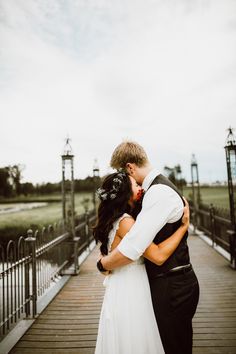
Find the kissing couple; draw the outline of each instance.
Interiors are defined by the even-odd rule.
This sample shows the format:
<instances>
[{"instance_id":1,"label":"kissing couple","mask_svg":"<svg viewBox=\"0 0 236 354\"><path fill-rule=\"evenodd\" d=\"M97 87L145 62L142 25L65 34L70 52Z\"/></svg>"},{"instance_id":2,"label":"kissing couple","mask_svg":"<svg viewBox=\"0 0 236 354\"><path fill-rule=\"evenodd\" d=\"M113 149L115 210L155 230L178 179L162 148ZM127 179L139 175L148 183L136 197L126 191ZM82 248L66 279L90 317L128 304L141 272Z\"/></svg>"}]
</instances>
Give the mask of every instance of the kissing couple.
<instances>
[{"instance_id":1,"label":"kissing couple","mask_svg":"<svg viewBox=\"0 0 236 354\"><path fill-rule=\"evenodd\" d=\"M199 284L190 260L187 242L189 222L189 209L187 201L182 197L173 183L152 166L143 147L133 141L125 141L116 147L111 158L111 167L119 171L106 176L97 192L100 199L96 224L93 229L93 233L96 240L100 245L101 256L97 263L97 269L106 276L104 283L106 289L101 311L96 345L95 354L192 354L192 319L195 313L199 298Z\"/></svg>"}]
</instances>

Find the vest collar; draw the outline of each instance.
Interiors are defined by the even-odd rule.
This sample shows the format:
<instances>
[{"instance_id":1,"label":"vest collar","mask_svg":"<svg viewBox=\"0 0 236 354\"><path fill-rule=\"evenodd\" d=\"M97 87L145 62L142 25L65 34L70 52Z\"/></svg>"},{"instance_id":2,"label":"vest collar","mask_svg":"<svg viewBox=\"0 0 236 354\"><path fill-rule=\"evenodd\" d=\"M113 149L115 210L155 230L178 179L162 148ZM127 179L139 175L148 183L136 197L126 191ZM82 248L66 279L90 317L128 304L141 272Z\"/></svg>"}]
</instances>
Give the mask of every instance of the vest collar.
<instances>
[{"instance_id":1,"label":"vest collar","mask_svg":"<svg viewBox=\"0 0 236 354\"><path fill-rule=\"evenodd\" d=\"M142 187L146 192L147 190L155 178L156 177L160 174L160 171L158 169L154 168L153 168L144 179L143 184L142 182Z\"/></svg>"}]
</instances>

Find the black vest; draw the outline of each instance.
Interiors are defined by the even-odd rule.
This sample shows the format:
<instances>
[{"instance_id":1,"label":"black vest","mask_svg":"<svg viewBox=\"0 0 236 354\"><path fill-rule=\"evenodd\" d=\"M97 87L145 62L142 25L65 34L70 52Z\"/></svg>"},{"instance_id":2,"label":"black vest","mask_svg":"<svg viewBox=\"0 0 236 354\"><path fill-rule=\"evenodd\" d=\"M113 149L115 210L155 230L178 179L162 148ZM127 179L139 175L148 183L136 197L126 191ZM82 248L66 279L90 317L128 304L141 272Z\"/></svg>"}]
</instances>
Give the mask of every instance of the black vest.
<instances>
[{"instance_id":1,"label":"black vest","mask_svg":"<svg viewBox=\"0 0 236 354\"><path fill-rule=\"evenodd\" d=\"M159 266L146 259L145 258L145 262L147 273L149 278L153 278L160 273L164 273L175 267L183 265L189 264L190 262L188 247L187 242L188 232L186 232L179 245L175 251L166 261L163 265ZM153 241L156 244L158 244L165 240L170 236L178 229L181 224L181 218L176 222L172 223L168 223L158 232ZM175 190L183 201L182 197L172 182L167 179L167 178L160 174L154 180L151 184L149 188L154 185L159 184L166 185ZM158 214L157 217L158 219Z\"/></svg>"}]
</instances>

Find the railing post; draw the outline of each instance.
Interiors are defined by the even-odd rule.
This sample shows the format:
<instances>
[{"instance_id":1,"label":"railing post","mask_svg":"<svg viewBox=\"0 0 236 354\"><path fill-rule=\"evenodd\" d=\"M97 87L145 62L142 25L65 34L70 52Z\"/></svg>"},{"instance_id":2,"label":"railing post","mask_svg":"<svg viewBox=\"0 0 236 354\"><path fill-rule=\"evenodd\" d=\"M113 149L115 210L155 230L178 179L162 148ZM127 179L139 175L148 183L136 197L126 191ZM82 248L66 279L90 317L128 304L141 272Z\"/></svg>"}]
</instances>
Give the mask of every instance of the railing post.
<instances>
[{"instance_id":1,"label":"railing post","mask_svg":"<svg viewBox=\"0 0 236 354\"><path fill-rule=\"evenodd\" d=\"M89 213L86 209L85 214L85 235L87 243L87 247L89 248L90 241L89 238Z\"/></svg>"},{"instance_id":2,"label":"railing post","mask_svg":"<svg viewBox=\"0 0 236 354\"><path fill-rule=\"evenodd\" d=\"M32 316L35 317L37 313L37 280L36 261L36 239L37 238L33 237L33 232L30 228L27 232L27 238L24 240L28 243L29 251L29 255L31 258L31 269L32 271L31 276L32 292L30 296L30 297L32 301Z\"/></svg>"},{"instance_id":3,"label":"railing post","mask_svg":"<svg viewBox=\"0 0 236 354\"><path fill-rule=\"evenodd\" d=\"M211 230L212 244L213 249L215 245L215 221L214 214L215 212L213 204L210 204L210 210L209 208L210 216L210 224Z\"/></svg>"},{"instance_id":4,"label":"railing post","mask_svg":"<svg viewBox=\"0 0 236 354\"><path fill-rule=\"evenodd\" d=\"M2 279L2 283L0 288L0 292L2 300L2 314L0 317L0 322L2 322L2 330L0 327L0 335L5 334L5 305L6 301L5 290L5 278L3 274ZM4 274L6 265L5 262L5 253L3 248L1 244L0 245L0 250L1 266L1 270Z\"/></svg>"},{"instance_id":5,"label":"railing post","mask_svg":"<svg viewBox=\"0 0 236 354\"><path fill-rule=\"evenodd\" d=\"M236 231L232 230L227 230L227 234L229 235L230 253L231 261L231 265L233 269L236 269Z\"/></svg>"},{"instance_id":6,"label":"railing post","mask_svg":"<svg viewBox=\"0 0 236 354\"><path fill-rule=\"evenodd\" d=\"M27 252L26 250L27 259L24 267L24 271L25 287L24 291L25 305L25 310L26 316L27 318L30 314L30 302L29 304L28 300L30 296L30 289L29 272L29 268L30 270L29 263L29 259L28 249L26 248Z\"/></svg>"},{"instance_id":7,"label":"railing post","mask_svg":"<svg viewBox=\"0 0 236 354\"><path fill-rule=\"evenodd\" d=\"M73 275L77 275L79 272L78 254L78 243L80 239L80 237L75 236L73 237L74 251L74 270Z\"/></svg>"},{"instance_id":8,"label":"railing post","mask_svg":"<svg viewBox=\"0 0 236 354\"><path fill-rule=\"evenodd\" d=\"M193 231L192 235L196 236L197 235L196 231L197 225L197 212L196 205L193 205L192 213L193 227Z\"/></svg>"}]
</instances>

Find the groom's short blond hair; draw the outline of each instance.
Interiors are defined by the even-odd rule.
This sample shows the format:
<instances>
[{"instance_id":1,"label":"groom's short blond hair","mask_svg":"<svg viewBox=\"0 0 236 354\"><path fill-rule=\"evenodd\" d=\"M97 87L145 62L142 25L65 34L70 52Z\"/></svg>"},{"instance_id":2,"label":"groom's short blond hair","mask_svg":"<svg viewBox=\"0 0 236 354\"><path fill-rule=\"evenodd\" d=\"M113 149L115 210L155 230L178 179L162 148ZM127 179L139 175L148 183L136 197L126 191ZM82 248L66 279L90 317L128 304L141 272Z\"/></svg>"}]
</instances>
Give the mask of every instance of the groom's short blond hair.
<instances>
[{"instance_id":1,"label":"groom's short blond hair","mask_svg":"<svg viewBox=\"0 0 236 354\"><path fill-rule=\"evenodd\" d=\"M143 147L139 144L133 141L124 141L116 147L112 155L110 163L110 166L115 169L125 169L128 162L129 163L135 163L138 167L142 167L146 165L148 162L148 158L146 153Z\"/></svg>"}]
</instances>

